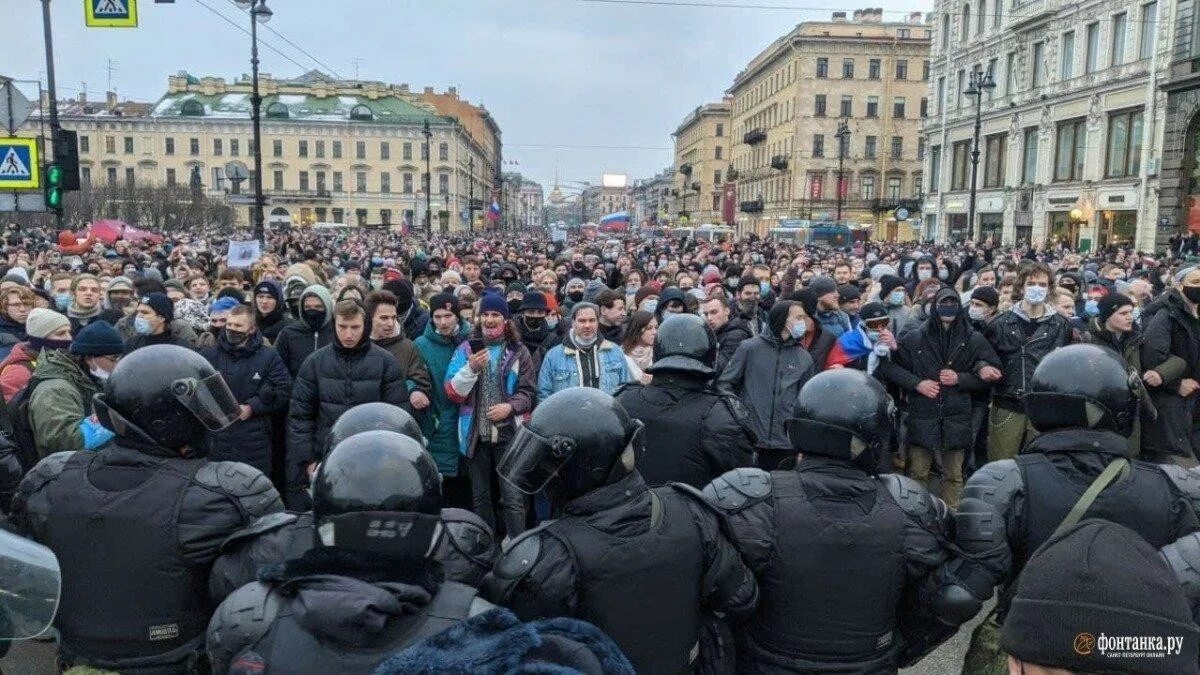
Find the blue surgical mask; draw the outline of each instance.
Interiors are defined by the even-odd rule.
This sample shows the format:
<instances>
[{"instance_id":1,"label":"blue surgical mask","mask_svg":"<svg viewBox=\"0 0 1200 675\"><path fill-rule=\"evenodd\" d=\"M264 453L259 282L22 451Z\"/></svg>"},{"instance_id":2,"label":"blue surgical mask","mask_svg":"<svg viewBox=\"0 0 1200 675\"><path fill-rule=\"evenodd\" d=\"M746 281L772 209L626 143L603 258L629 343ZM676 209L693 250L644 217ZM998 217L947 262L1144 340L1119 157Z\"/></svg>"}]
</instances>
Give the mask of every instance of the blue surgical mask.
<instances>
[{"instance_id":1,"label":"blue surgical mask","mask_svg":"<svg viewBox=\"0 0 1200 675\"><path fill-rule=\"evenodd\" d=\"M148 320L143 317L139 316L134 319L134 328L136 332L141 335L148 335L152 332L152 328Z\"/></svg>"},{"instance_id":2,"label":"blue surgical mask","mask_svg":"<svg viewBox=\"0 0 1200 675\"><path fill-rule=\"evenodd\" d=\"M1024 290L1024 299L1031 304L1035 305L1042 304L1045 300L1048 294L1048 288L1040 286L1027 286Z\"/></svg>"},{"instance_id":3,"label":"blue surgical mask","mask_svg":"<svg viewBox=\"0 0 1200 675\"><path fill-rule=\"evenodd\" d=\"M888 297L889 304L896 306L903 306L906 295L904 290L893 290Z\"/></svg>"},{"instance_id":4,"label":"blue surgical mask","mask_svg":"<svg viewBox=\"0 0 1200 675\"><path fill-rule=\"evenodd\" d=\"M546 317L545 324L547 328L552 330L555 329L558 324L559 320L553 317Z\"/></svg>"},{"instance_id":5,"label":"blue surgical mask","mask_svg":"<svg viewBox=\"0 0 1200 675\"><path fill-rule=\"evenodd\" d=\"M1100 311L1098 305L1098 300L1090 299L1085 304L1085 313L1089 316L1098 316Z\"/></svg>"},{"instance_id":6,"label":"blue surgical mask","mask_svg":"<svg viewBox=\"0 0 1200 675\"><path fill-rule=\"evenodd\" d=\"M658 304L658 299L648 299L643 301L640 308L641 310L649 313L653 313L656 311Z\"/></svg>"},{"instance_id":7,"label":"blue surgical mask","mask_svg":"<svg viewBox=\"0 0 1200 675\"><path fill-rule=\"evenodd\" d=\"M763 281L760 284L760 296L763 298L767 298L771 291L771 287L769 282Z\"/></svg>"},{"instance_id":8,"label":"blue surgical mask","mask_svg":"<svg viewBox=\"0 0 1200 675\"><path fill-rule=\"evenodd\" d=\"M71 295L67 293L55 295L55 306L61 311L65 311L69 307L71 299Z\"/></svg>"},{"instance_id":9,"label":"blue surgical mask","mask_svg":"<svg viewBox=\"0 0 1200 675\"><path fill-rule=\"evenodd\" d=\"M802 339L806 333L807 328L805 322L801 320L796 322L790 329L790 333L793 339L798 340Z\"/></svg>"}]
</instances>

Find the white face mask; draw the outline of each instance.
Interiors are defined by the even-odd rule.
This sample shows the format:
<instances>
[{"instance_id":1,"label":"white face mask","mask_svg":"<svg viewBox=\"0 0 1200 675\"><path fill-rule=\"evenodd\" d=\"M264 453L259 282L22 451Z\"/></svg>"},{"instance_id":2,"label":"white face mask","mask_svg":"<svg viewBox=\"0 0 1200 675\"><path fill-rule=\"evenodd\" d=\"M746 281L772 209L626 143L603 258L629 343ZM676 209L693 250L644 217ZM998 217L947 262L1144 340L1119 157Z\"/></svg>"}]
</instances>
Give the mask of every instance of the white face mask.
<instances>
[{"instance_id":1,"label":"white face mask","mask_svg":"<svg viewBox=\"0 0 1200 675\"><path fill-rule=\"evenodd\" d=\"M110 375L110 372L94 365L90 367L90 372L98 381L103 382L107 380Z\"/></svg>"},{"instance_id":2,"label":"white face mask","mask_svg":"<svg viewBox=\"0 0 1200 675\"><path fill-rule=\"evenodd\" d=\"M982 308L974 306L970 306L968 309L968 314L971 320L980 321L984 320L985 316L985 312Z\"/></svg>"}]
</instances>

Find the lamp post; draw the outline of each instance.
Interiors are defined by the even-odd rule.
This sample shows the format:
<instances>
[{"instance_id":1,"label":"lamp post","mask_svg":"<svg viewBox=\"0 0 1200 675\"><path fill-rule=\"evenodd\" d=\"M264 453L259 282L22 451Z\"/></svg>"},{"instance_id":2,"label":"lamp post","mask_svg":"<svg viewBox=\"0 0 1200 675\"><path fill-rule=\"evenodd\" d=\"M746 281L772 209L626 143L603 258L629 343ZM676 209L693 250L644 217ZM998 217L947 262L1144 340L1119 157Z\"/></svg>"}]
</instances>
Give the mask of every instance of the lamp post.
<instances>
[{"instance_id":1,"label":"lamp post","mask_svg":"<svg viewBox=\"0 0 1200 675\"><path fill-rule=\"evenodd\" d=\"M432 134L428 118L424 121L422 133L425 139L425 149L426 171L424 174L424 180L426 195L425 221L428 236L432 236L433 230L431 216L431 156L432 152L431 143L431 138Z\"/></svg>"},{"instance_id":2,"label":"lamp post","mask_svg":"<svg viewBox=\"0 0 1200 675\"><path fill-rule=\"evenodd\" d=\"M836 188L837 194L836 220L840 225L842 218L843 192L844 182L843 172L844 166L845 151L850 133L846 119L843 118L839 123L835 136L838 140L839 147L838 152L839 163L837 184Z\"/></svg>"},{"instance_id":3,"label":"lamp post","mask_svg":"<svg viewBox=\"0 0 1200 675\"><path fill-rule=\"evenodd\" d=\"M474 160L472 155L469 159L469 199L467 207L468 221L468 232L473 235L473 215L474 171Z\"/></svg>"},{"instance_id":4,"label":"lamp post","mask_svg":"<svg viewBox=\"0 0 1200 675\"><path fill-rule=\"evenodd\" d=\"M992 90L995 86L991 67L985 72L978 64L971 72L969 84L964 94L975 99L976 111L974 125L973 148L971 155L972 162L968 212L967 235L968 240L974 241L974 227L976 204L977 169L980 152L981 115L983 94Z\"/></svg>"},{"instance_id":5,"label":"lamp post","mask_svg":"<svg viewBox=\"0 0 1200 675\"><path fill-rule=\"evenodd\" d=\"M264 216L265 201L263 196L262 183L261 117L261 97L259 89L259 62L257 32L257 23L267 23L273 16L273 12L266 4L266 0L235 0L236 5L243 9L248 9L251 17L251 44L252 86L251 98L254 152L254 175L253 179L254 195L254 202L251 213L253 237L265 245Z\"/></svg>"}]
</instances>

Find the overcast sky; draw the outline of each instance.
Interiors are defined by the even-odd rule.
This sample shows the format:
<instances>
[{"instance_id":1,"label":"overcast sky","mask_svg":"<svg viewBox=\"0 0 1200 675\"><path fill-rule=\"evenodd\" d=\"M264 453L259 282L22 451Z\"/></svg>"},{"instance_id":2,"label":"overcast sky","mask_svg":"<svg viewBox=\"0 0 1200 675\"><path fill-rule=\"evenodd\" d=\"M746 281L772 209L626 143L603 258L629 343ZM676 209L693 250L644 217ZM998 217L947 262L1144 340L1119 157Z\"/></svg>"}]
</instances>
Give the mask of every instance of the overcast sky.
<instances>
[{"instance_id":1,"label":"overcast sky","mask_svg":"<svg viewBox=\"0 0 1200 675\"><path fill-rule=\"evenodd\" d=\"M322 62L323 66L268 30L259 35L297 64L266 47L261 50L262 71L287 78L315 68L353 78L357 58L360 77L441 90L457 85L460 95L489 109L501 128L507 170L519 171L550 187L558 163L563 181L598 181L602 172L626 173L633 179L651 176L671 163L671 132L695 105L719 99L739 69L761 49L802 20L828 18L831 10L793 9L826 4L807 0L665 0L787 6L790 10L594 3L572 0L268 0L275 15L269 26ZM53 1L58 97L75 97L85 81L90 98L101 98L108 82L107 59L115 61L113 86L123 99L155 100L165 91L167 76L179 70L229 79L249 71L249 37L202 4L246 27L248 18L231 0L177 0L173 5L141 1L138 29L86 29L79 0ZM0 75L45 79L40 2L5 0L4 23L9 40ZM928 8L921 0L901 0L886 9L885 20L900 20L899 10Z\"/></svg>"}]
</instances>

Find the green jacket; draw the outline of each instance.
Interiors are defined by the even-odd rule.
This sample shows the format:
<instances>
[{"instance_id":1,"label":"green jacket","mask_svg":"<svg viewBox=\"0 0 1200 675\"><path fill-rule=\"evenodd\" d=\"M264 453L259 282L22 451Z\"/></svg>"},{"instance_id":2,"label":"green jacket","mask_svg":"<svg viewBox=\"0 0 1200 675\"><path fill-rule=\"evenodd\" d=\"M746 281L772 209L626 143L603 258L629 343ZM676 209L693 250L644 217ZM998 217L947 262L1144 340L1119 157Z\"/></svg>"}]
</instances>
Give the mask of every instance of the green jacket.
<instances>
[{"instance_id":1,"label":"green jacket","mask_svg":"<svg viewBox=\"0 0 1200 675\"><path fill-rule=\"evenodd\" d=\"M43 357L38 363L28 386L37 386L32 391L29 403L30 422L37 450L41 458L59 451L78 451L84 449L84 440L79 423L93 413L92 398L98 391L98 387L90 376L82 370L72 356L58 350L46 350Z\"/></svg>"},{"instance_id":2,"label":"green jacket","mask_svg":"<svg viewBox=\"0 0 1200 675\"><path fill-rule=\"evenodd\" d=\"M459 344L469 335L470 327L465 321L461 322L459 334L451 340L437 333L433 321L429 320L423 334L414 341L428 369L432 385L431 405L419 418L422 430L428 442L428 450L437 463L440 471L445 477L456 477L459 472L460 453L457 426L460 406L449 399L443 383L451 360Z\"/></svg>"}]
</instances>

